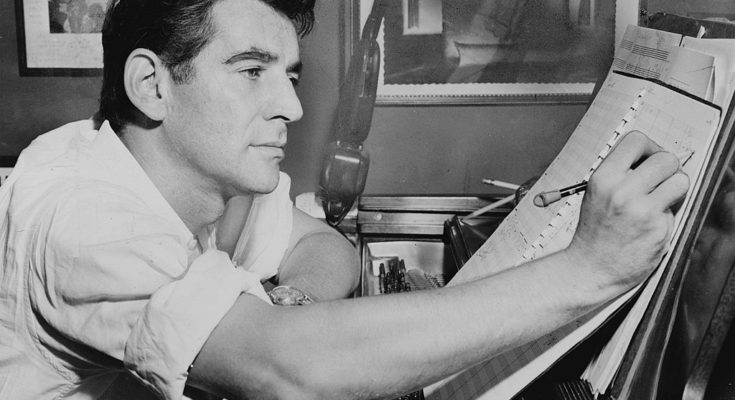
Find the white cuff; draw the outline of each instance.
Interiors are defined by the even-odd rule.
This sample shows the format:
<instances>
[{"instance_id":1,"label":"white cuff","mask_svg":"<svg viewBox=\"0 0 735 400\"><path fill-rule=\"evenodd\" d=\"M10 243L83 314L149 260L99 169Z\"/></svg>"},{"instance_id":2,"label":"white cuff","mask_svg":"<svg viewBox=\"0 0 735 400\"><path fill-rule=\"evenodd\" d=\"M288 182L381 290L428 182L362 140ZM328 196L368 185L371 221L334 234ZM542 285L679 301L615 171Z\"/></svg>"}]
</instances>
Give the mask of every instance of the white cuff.
<instances>
[{"instance_id":1,"label":"white cuff","mask_svg":"<svg viewBox=\"0 0 735 400\"><path fill-rule=\"evenodd\" d=\"M246 292L254 295L271 304L258 276L241 268L235 268L226 253L212 249L195 259L183 277L159 288L151 297L143 313L134 326L126 344L124 359L125 366L163 399L181 399L190 366L211 332L232 306L241 293Z\"/></svg>"}]
</instances>

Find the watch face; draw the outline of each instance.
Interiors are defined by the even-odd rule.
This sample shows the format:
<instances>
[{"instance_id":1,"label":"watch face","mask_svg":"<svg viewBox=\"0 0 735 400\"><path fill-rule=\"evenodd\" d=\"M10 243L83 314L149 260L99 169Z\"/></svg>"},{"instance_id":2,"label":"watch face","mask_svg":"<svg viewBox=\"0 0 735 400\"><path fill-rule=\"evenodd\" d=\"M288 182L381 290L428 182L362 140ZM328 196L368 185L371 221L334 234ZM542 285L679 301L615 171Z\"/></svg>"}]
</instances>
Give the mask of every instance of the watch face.
<instances>
[{"instance_id":1,"label":"watch face","mask_svg":"<svg viewBox=\"0 0 735 400\"><path fill-rule=\"evenodd\" d=\"M293 306L309 304L313 302L306 294L299 290L288 286L277 286L268 293L273 304L285 306Z\"/></svg>"}]
</instances>

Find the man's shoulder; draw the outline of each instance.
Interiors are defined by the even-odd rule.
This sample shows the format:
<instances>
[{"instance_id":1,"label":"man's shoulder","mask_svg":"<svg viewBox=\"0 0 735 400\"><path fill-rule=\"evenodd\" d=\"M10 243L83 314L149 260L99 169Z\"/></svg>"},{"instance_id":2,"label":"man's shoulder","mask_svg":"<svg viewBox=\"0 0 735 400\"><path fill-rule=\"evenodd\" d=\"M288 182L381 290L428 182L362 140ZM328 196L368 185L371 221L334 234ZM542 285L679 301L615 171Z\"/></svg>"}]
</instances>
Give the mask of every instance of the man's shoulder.
<instances>
[{"instance_id":1,"label":"man's shoulder","mask_svg":"<svg viewBox=\"0 0 735 400\"><path fill-rule=\"evenodd\" d=\"M176 241L182 235L177 225L168 218L159 214L134 192L123 186L105 181L86 178L80 179L76 178L66 182L56 182L32 193L33 204L28 204L29 196L18 197L11 205L9 212L19 225L34 226L47 233L46 239L57 245L94 246L105 243L127 242L145 238L170 237Z\"/></svg>"},{"instance_id":2,"label":"man's shoulder","mask_svg":"<svg viewBox=\"0 0 735 400\"><path fill-rule=\"evenodd\" d=\"M91 119L68 124L37 138L21 155L14 171L8 179L5 191L10 197L10 211L13 215L26 214L34 215L23 219L30 221L35 218L38 223L46 223L67 229L67 225L83 227L85 231L108 230L101 225L115 226L121 231L137 233L144 232L153 233L177 232L179 236L190 235L183 224L150 181L141 167L107 123L103 123L99 129ZM150 224L157 224L162 227L158 230Z\"/></svg>"},{"instance_id":3,"label":"man's shoulder","mask_svg":"<svg viewBox=\"0 0 735 400\"><path fill-rule=\"evenodd\" d=\"M64 173L54 174L53 167L27 173L15 182L11 195L11 208L13 203L25 210L35 209L39 212L60 215L67 214L81 216L95 215L100 216L111 213L149 214L150 210L137 194L126 187L91 175L70 174Z\"/></svg>"},{"instance_id":4,"label":"man's shoulder","mask_svg":"<svg viewBox=\"0 0 735 400\"><path fill-rule=\"evenodd\" d=\"M67 123L54 129L44 133L35 138L28 147L28 149L34 149L40 147L47 147L70 141L77 140L80 138L89 138L97 132L97 127L95 123L92 119L87 119Z\"/></svg>"},{"instance_id":5,"label":"man's shoulder","mask_svg":"<svg viewBox=\"0 0 735 400\"><path fill-rule=\"evenodd\" d=\"M92 146L99 133L93 120L82 120L69 123L39 136L21 153L13 172L13 179L9 184L13 186L13 191L24 197L40 196L40 201L51 200L61 197L71 200L88 196L105 194L105 188L116 189L119 196L123 188L115 182L114 174L106 171L105 164L97 161L107 158L107 154L96 154Z\"/></svg>"},{"instance_id":6,"label":"man's shoulder","mask_svg":"<svg viewBox=\"0 0 735 400\"><path fill-rule=\"evenodd\" d=\"M14 168L18 173L23 173L45 167L50 168L58 165L69 159L79 159L78 155L75 154L83 143L88 142L95 136L96 132L94 122L90 120L83 120L67 124L45 133L38 136L22 151Z\"/></svg>"}]
</instances>

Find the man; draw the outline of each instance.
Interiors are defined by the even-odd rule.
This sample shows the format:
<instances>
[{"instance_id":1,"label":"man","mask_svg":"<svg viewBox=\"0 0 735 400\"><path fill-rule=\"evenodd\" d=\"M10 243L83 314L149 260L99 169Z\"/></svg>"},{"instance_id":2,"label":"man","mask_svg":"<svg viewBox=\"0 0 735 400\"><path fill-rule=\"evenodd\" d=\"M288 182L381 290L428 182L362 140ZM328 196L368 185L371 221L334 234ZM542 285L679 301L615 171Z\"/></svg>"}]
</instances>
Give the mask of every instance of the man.
<instances>
[{"instance_id":1,"label":"man","mask_svg":"<svg viewBox=\"0 0 735 400\"><path fill-rule=\"evenodd\" d=\"M302 111L293 86L299 79L298 35L311 26L313 1L239 0L184 1L120 0L111 11L104 31L105 69L100 116L106 120L97 131L87 122L76 123L39 137L21 156L14 172L0 192L2 254L5 264L0 280L0 392L6 398L181 398L185 385L227 398L362 399L388 397L414 390L556 328L610 300L644 279L661 258L673 222L669 207L681 198L689 184L674 155L663 152L640 132L627 135L590 180L577 233L568 249L486 279L441 290L344 300L357 284L354 254L345 242L302 214L291 215L286 177L278 172L288 123L300 119ZM303 307L272 307L259 282L274 277L298 295L318 301Z\"/></svg>"}]
</instances>

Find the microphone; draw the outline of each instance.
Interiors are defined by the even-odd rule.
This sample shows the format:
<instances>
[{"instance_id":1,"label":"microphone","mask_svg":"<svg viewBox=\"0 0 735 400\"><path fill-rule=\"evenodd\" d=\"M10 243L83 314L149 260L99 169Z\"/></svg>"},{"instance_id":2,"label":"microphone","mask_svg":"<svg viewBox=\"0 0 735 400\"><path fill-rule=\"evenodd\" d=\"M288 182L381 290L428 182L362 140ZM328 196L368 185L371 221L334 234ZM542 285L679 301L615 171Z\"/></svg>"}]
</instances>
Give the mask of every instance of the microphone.
<instances>
[{"instance_id":1,"label":"microphone","mask_svg":"<svg viewBox=\"0 0 735 400\"><path fill-rule=\"evenodd\" d=\"M375 0L363 30L358 49L351 59L346 79L341 91L335 119L333 141L326 145L319 185L319 192L327 222L333 226L339 224L351 209L355 201L364 190L370 161L368 153L362 145L370 130L375 102L380 64L380 49L376 40L385 12L385 0Z\"/></svg>"},{"instance_id":2,"label":"microphone","mask_svg":"<svg viewBox=\"0 0 735 400\"><path fill-rule=\"evenodd\" d=\"M324 166L320 181L320 195L327 222L331 225L337 225L349 212L358 196L363 192L369 168L369 155L361 144L337 141L328 144L326 149Z\"/></svg>"}]
</instances>

